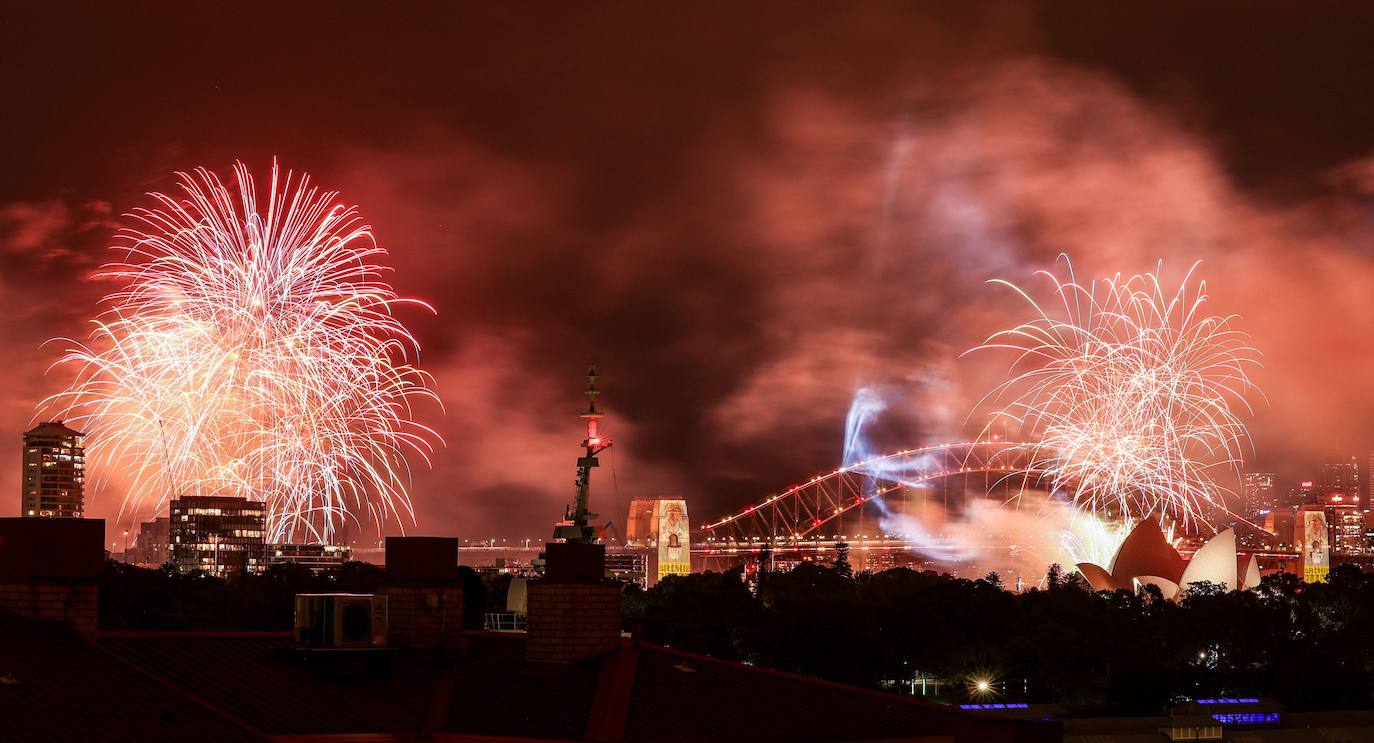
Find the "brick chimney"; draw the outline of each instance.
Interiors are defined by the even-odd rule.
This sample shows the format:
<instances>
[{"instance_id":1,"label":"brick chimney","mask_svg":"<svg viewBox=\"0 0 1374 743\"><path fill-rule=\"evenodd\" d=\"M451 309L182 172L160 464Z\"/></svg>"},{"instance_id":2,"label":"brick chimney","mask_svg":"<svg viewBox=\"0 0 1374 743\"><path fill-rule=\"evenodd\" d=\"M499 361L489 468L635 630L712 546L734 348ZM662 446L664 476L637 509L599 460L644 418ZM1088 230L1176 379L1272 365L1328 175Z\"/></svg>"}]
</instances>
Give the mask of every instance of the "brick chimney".
<instances>
[{"instance_id":1,"label":"brick chimney","mask_svg":"<svg viewBox=\"0 0 1374 743\"><path fill-rule=\"evenodd\" d=\"M531 672L560 672L579 662L611 652L620 647L621 631L621 585L604 577L605 545L577 543L551 543L546 546L546 569L544 578L528 585L526 667Z\"/></svg>"},{"instance_id":2,"label":"brick chimney","mask_svg":"<svg viewBox=\"0 0 1374 743\"><path fill-rule=\"evenodd\" d=\"M98 581L104 567L104 520L68 518L0 518L0 604L26 618L38 621L54 621L66 623L81 634L92 635L97 629Z\"/></svg>"},{"instance_id":3,"label":"brick chimney","mask_svg":"<svg viewBox=\"0 0 1374 743\"><path fill-rule=\"evenodd\" d=\"M419 650L443 651L457 642L461 636L463 613L463 593L458 571L458 539L445 537L386 537L386 580L381 591L388 599L388 642L393 645Z\"/></svg>"}]
</instances>

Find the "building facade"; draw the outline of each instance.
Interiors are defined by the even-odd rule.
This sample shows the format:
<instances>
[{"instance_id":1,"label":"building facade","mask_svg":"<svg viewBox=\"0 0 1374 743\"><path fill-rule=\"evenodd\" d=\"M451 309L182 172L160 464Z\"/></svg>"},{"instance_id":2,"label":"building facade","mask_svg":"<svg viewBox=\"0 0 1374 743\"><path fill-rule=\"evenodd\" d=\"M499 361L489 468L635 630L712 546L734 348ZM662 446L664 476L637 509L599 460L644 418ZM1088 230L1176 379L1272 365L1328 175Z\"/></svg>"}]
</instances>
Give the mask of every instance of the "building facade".
<instances>
[{"instance_id":1,"label":"building facade","mask_svg":"<svg viewBox=\"0 0 1374 743\"><path fill-rule=\"evenodd\" d=\"M1368 544L1365 536L1364 517L1359 495L1347 495L1340 493L1334 493L1324 498L1327 525L1330 533L1329 540L1332 554L1348 556L1353 556L1366 554Z\"/></svg>"},{"instance_id":2,"label":"building facade","mask_svg":"<svg viewBox=\"0 0 1374 743\"><path fill-rule=\"evenodd\" d=\"M1374 451L1369 451L1366 473L1367 489L1365 502L1367 512L1371 507L1371 503L1374 503Z\"/></svg>"},{"instance_id":3,"label":"building facade","mask_svg":"<svg viewBox=\"0 0 1374 743\"><path fill-rule=\"evenodd\" d=\"M632 583L646 591L650 586L650 556L642 550L625 549L614 551L608 550L605 556L605 562L606 574L613 579L626 583Z\"/></svg>"},{"instance_id":4,"label":"building facade","mask_svg":"<svg viewBox=\"0 0 1374 743\"><path fill-rule=\"evenodd\" d=\"M1318 492L1322 496L1329 496L1335 494L1358 497L1362 491L1359 466L1357 458L1352 457L1348 460L1324 464L1321 467Z\"/></svg>"},{"instance_id":5,"label":"building facade","mask_svg":"<svg viewBox=\"0 0 1374 743\"><path fill-rule=\"evenodd\" d=\"M1277 474L1268 472L1253 472L1244 474L1243 483L1243 514L1246 519L1253 521L1261 520L1270 512L1279 507L1277 487Z\"/></svg>"},{"instance_id":6,"label":"building facade","mask_svg":"<svg viewBox=\"0 0 1374 743\"><path fill-rule=\"evenodd\" d=\"M271 544L267 554L267 565L286 564L298 564L309 568L314 572L340 567L352 559L352 549L345 545L321 544L287 544Z\"/></svg>"},{"instance_id":7,"label":"building facade","mask_svg":"<svg viewBox=\"0 0 1374 743\"><path fill-rule=\"evenodd\" d=\"M170 517L159 517L141 523L134 547L127 551L125 556L126 562L143 567L152 568L160 567L170 559L169 543L170 535Z\"/></svg>"},{"instance_id":8,"label":"building facade","mask_svg":"<svg viewBox=\"0 0 1374 743\"><path fill-rule=\"evenodd\" d=\"M686 503L684 499L669 497L633 498L627 520L626 547L646 549L652 557L651 576L654 583L670 575L683 575L691 573L690 532Z\"/></svg>"},{"instance_id":9,"label":"building facade","mask_svg":"<svg viewBox=\"0 0 1374 743\"><path fill-rule=\"evenodd\" d=\"M266 523L266 505L261 502L233 496L191 496L172 500L169 510L170 557L177 569L184 572L200 569L218 576L244 572L261 572L267 565Z\"/></svg>"},{"instance_id":10,"label":"building facade","mask_svg":"<svg viewBox=\"0 0 1374 743\"><path fill-rule=\"evenodd\" d=\"M84 513L84 482L85 478L84 435L64 425L62 421L51 421L39 425L23 434L23 461L21 515L27 517L55 517L82 518Z\"/></svg>"},{"instance_id":11,"label":"building facade","mask_svg":"<svg viewBox=\"0 0 1374 743\"><path fill-rule=\"evenodd\" d=\"M1285 552L1292 552L1299 551L1300 539L1295 538L1297 523L1298 525L1297 509L1292 507L1286 507L1273 510L1265 517L1264 528L1272 537L1272 541L1266 546L1272 549Z\"/></svg>"},{"instance_id":12,"label":"building facade","mask_svg":"<svg viewBox=\"0 0 1374 743\"><path fill-rule=\"evenodd\" d=\"M1318 496L1318 488L1316 482L1310 480L1306 480L1298 483L1297 487L1291 488L1286 501L1283 505L1291 507L1300 507L1306 505L1311 505L1315 503Z\"/></svg>"}]
</instances>

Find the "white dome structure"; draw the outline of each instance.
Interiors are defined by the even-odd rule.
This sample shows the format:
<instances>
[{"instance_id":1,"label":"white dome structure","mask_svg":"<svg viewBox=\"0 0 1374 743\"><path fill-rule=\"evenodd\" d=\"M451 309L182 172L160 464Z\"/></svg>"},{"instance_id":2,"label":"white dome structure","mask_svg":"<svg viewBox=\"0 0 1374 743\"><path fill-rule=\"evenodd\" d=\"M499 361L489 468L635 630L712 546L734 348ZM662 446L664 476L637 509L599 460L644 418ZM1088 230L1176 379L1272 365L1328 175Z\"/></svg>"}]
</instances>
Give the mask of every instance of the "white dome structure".
<instances>
[{"instance_id":1,"label":"white dome structure","mask_svg":"<svg viewBox=\"0 0 1374 743\"><path fill-rule=\"evenodd\" d=\"M1166 599L1173 600L1177 598L1180 591L1179 584L1157 576L1137 576L1136 580L1141 587L1153 585L1160 590L1162 596Z\"/></svg>"},{"instance_id":2,"label":"white dome structure","mask_svg":"<svg viewBox=\"0 0 1374 743\"><path fill-rule=\"evenodd\" d=\"M1261 581L1261 575L1257 560L1255 556L1252 554L1247 557L1238 555L1238 576L1240 583L1240 588L1248 590L1259 586Z\"/></svg>"},{"instance_id":3,"label":"white dome structure","mask_svg":"<svg viewBox=\"0 0 1374 743\"><path fill-rule=\"evenodd\" d=\"M1234 529L1226 529L1211 538L1197 551L1188 563L1183 573L1180 585L1185 587L1198 582L1207 582L1221 586L1228 590L1239 590L1241 586L1237 579L1237 556Z\"/></svg>"},{"instance_id":4,"label":"white dome structure","mask_svg":"<svg viewBox=\"0 0 1374 743\"><path fill-rule=\"evenodd\" d=\"M1208 582L1222 586L1229 590L1244 590L1260 585L1260 572L1254 555L1237 555L1235 534L1232 529L1223 530L1207 541L1189 560L1185 560L1166 539L1155 518L1147 518L1136 525L1119 547L1108 568L1089 563L1079 563L1077 568L1094 591L1130 590L1149 585L1155 586L1166 599L1177 600L1192 583Z\"/></svg>"}]
</instances>

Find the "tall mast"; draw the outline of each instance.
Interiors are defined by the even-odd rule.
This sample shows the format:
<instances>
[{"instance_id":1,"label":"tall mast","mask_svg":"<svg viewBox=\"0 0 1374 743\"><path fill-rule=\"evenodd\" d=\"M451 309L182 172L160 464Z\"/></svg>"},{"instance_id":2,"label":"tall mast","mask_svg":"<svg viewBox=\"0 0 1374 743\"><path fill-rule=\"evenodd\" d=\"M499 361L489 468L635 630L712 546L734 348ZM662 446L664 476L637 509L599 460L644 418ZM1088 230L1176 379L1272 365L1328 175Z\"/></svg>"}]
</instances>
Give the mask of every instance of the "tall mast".
<instances>
[{"instance_id":1,"label":"tall mast","mask_svg":"<svg viewBox=\"0 0 1374 743\"><path fill-rule=\"evenodd\" d=\"M590 468L600 466L596 455L613 445L611 439L600 432L599 421L603 416L596 408L596 397L600 394L596 387L597 373L593 366L587 373L588 385L585 393L588 398L588 411L580 416L586 423L587 429L586 438L580 443L586 453L577 460L576 498L574 506L566 510L564 519L555 527L554 538L569 542L594 543L598 541L595 527L590 523L599 516L589 511Z\"/></svg>"}]
</instances>

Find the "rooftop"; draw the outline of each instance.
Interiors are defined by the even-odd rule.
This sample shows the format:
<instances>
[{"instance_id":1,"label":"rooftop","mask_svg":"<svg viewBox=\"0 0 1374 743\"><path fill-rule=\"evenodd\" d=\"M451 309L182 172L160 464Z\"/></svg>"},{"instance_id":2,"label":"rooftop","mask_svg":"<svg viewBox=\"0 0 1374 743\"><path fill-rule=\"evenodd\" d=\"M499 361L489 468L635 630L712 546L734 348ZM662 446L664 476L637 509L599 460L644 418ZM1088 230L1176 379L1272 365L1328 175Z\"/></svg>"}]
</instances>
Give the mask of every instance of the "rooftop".
<instances>
[{"instance_id":1,"label":"rooftop","mask_svg":"<svg viewBox=\"0 0 1374 743\"><path fill-rule=\"evenodd\" d=\"M40 423L33 428L25 432L25 436L37 435L60 436L84 436L84 434L65 425L63 420L54 420Z\"/></svg>"},{"instance_id":2,"label":"rooftop","mask_svg":"<svg viewBox=\"0 0 1374 743\"><path fill-rule=\"evenodd\" d=\"M810 741L861 740L952 741L1059 740L1058 728L1020 725L936 704L706 657L625 639L618 650L553 675L526 672L523 634L466 632L456 658L445 660L397 651L390 654L389 672L371 675L323 674L299 660L290 633L183 633L105 632L85 640L59 627L26 622L0 609L0 714L20 739L84 739L131 736L148 740L325 740L347 735L349 739L686 741L693 740Z\"/></svg>"}]
</instances>

